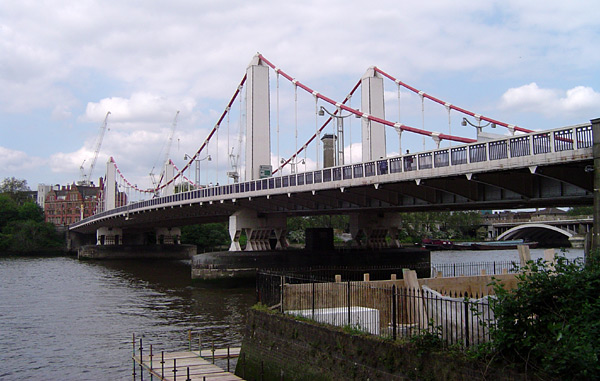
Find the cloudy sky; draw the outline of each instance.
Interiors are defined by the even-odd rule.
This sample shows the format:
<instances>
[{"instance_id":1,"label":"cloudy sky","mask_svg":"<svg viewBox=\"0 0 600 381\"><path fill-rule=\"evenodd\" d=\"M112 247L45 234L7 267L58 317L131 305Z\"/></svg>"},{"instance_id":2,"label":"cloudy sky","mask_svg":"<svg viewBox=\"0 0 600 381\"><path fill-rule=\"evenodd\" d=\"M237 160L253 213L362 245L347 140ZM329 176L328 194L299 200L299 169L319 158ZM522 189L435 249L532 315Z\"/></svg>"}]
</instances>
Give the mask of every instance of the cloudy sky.
<instances>
[{"instance_id":1,"label":"cloudy sky","mask_svg":"<svg viewBox=\"0 0 600 381\"><path fill-rule=\"evenodd\" d=\"M305 1L296 3L277 1L93 1L52 1L8 0L0 2L0 179L13 176L27 180L32 189L39 183L64 184L79 180L82 162L87 173L104 117L109 110L108 126L92 179L101 176L111 155L131 182L149 188L151 169L161 167L176 112L180 110L169 154L180 168L184 165L183 155L195 153L226 105L257 51L294 77L325 95L341 100L370 66L376 65L402 81L453 104L496 119L531 129L543 129L587 122L600 116L600 4L596 1L370 1ZM295 108L292 86L280 78L280 96L276 96L277 77L271 72L272 157L288 157L295 148L295 128L303 145L321 119L316 118L311 96L300 94ZM453 113L449 124L445 108L425 103L425 118L419 97L398 90L394 83L386 82L386 118L429 130L474 138L474 129L460 126L462 116ZM208 149L220 159L203 162L201 182L229 170L228 152L238 150L240 111L237 102L216 143ZM430 139L403 134L402 149L433 149ZM346 146L354 146L353 160L357 159L360 128L357 120L346 132ZM388 130L388 153L398 152L397 134ZM314 149L309 149L308 160L314 161ZM358 95L352 106L360 107ZM277 124L282 132L276 140Z\"/></svg>"}]
</instances>

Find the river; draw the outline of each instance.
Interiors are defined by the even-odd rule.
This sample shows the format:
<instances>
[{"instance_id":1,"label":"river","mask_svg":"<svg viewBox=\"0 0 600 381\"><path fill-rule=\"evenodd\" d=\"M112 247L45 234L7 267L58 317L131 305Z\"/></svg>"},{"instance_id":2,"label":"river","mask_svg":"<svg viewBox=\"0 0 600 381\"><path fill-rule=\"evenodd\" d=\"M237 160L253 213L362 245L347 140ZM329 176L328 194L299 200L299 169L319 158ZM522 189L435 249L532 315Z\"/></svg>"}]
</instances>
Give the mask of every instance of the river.
<instances>
[{"instance_id":1,"label":"river","mask_svg":"<svg viewBox=\"0 0 600 381\"><path fill-rule=\"evenodd\" d=\"M46 379L77 380L132 379L131 359L131 339L133 332L139 337L143 335L146 351L151 342L158 349L187 349L187 330L202 331L204 343L214 341L217 348L241 343L244 317L247 310L255 301L254 287L219 287L191 282L189 261L80 261L68 257L46 258L5 258L0 258L0 380ZM516 250L504 251L445 251L432 253L432 263L442 263L519 260ZM582 250L570 250L565 255L570 258L582 256ZM531 251L533 258L543 257L543 250L537 249Z\"/></svg>"}]
</instances>

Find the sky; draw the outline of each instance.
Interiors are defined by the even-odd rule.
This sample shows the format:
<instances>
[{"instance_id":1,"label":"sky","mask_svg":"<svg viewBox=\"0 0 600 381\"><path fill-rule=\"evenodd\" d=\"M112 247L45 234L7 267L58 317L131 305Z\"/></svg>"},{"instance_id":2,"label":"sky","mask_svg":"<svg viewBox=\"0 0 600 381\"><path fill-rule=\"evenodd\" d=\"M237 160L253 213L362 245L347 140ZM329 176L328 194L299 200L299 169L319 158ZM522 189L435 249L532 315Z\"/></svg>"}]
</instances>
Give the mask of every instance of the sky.
<instances>
[{"instance_id":1,"label":"sky","mask_svg":"<svg viewBox=\"0 0 600 381\"><path fill-rule=\"evenodd\" d=\"M181 169L185 164L184 155L194 155L227 105L257 51L293 77L329 97L341 101L369 67L376 66L404 82L452 104L501 121L534 130L540 130L585 123L600 116L600 3L596 1L369 1L346 0L289 2L279 1L117 1L7 0L0 2L0 178L13 177L24 179L33 190L40 184L68 184L81 180L81 166L88 174L106 113L111 112L91 180L104 175L108 158L112 156L127 179L141 188L152 187L151 173L158 175L167 156ZM271 154L273 166L303 144L325 118L316 116L313 96L299 93L295 102L293 85L271 71ZM385 81L386 118L419 128L475 138L475 128L460 125L463 116L431 103ZM212 141L200 164L200 183L228 182L224 172L232 170L229 154L239 155L245 98L240 97L219 130L219 142ZM401 148L395 131L386 131L388 156L409 148L412 152L436 148L432 139L403 133ZM347 118L345 129L346 162L360 161L360 121ZM309 147L305 162L308 169L315 165L317 148ZM353 98L352 107L360 108L360 93ZM187 172L193 181L196 174Z\"/></svg>"}]
</instances>

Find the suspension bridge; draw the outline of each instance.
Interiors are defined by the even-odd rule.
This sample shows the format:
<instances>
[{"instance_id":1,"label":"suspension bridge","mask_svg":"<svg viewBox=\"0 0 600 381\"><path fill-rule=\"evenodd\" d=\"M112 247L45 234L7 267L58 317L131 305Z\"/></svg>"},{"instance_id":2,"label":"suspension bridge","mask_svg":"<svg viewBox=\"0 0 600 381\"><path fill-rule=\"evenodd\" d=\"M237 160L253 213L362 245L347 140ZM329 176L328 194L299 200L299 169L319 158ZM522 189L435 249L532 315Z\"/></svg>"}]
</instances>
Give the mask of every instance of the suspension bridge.
<instances>
[{"instance_id":1,"label":"suspension bridge","mask_svg":"<svg viewBox=\"0 0 600 381\"><path fill-rule=\"evenodd\" d=\"M402 227L402 212L437 210L513 209L555 206L590 205L593 201L593 128L600 125L600 119L578 125L549 129L538 126L533 130L503 122L462 108L410 86L377 67L370 67L344 99L334 100L290 75L258 53L252 60L229 102L206 138L181 169L168 159L159 183L144 190L129 180L112 158L108 161L101 207L95 215L70 225L69 230L80 244L109 245L139 244L150 231L163 243L178 243L181 225L228 221L232 252L241 250L239 239L243 233L247 238L246 250L268 250L274 240L278 250L286 246L286 217L325 214L350 214L350 230L353 237L364 236L369 247L398 246L398 229ZM428 108L447 115L447 133L426 129L425 104ZM400 121L403 114L415 114L414 109L403 112L402 103L411 95L421 107L421 127ZM434 148L402 153L403 138L409 134L429 139ZM476 138L452 135L452 120L475 127ZM398 110L393 121L385 112L391 93L397 93ZM135 193L139 199L124 205L116 204L121 188L128 194ZM203 185L199 171L200 162L212 156L214 171L204 170L205 179ZM352 136L352 119L360 118L360 136ZM491 134L482 130L487 126L506 129L503 134ZM231 164L225 171L219 166L219 158ZM352 107L352 100L360 95L360 108ZM391 84L395 91L385 91L385 83ZM397 136L397 143L388 137L391 131ZM293 107L281 105L284 100L292 103ZM280 111L294 108L292 113L284 114ZM291 90L284 94L284 82ZM195 166L193 180L189 174ZM274 72L275 86L270 79Z\"/></svg>"}]
</instances>

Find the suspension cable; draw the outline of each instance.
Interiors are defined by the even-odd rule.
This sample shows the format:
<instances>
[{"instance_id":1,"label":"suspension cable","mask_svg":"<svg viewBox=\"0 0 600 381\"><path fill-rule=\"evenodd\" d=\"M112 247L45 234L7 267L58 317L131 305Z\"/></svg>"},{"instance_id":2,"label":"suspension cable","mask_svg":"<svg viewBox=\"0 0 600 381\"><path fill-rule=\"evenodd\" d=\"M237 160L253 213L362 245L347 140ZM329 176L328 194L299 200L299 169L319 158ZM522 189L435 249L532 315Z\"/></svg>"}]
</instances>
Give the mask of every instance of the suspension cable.
<instances>
[{"instance_id":1,"label":"suspension cable","mask_svg":"<svg viewBox=\"0 0 600 381\"><path fill-rule=\"evenodd\" d=\"M478 119L508 128L510 130L518 131L526 133L530 133L535 131L502 122L491 118L480 115L459 107L450 104L430 95L411 86L395 78L377 67L373 69L378 73L384 76L393 81L399 85L417 94L422 94L422 96L426 98L439 104L444 105L448 104L450 108L454 110Z\"/></svg>"}]
</instances>

